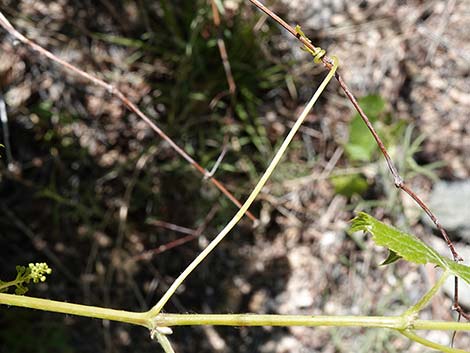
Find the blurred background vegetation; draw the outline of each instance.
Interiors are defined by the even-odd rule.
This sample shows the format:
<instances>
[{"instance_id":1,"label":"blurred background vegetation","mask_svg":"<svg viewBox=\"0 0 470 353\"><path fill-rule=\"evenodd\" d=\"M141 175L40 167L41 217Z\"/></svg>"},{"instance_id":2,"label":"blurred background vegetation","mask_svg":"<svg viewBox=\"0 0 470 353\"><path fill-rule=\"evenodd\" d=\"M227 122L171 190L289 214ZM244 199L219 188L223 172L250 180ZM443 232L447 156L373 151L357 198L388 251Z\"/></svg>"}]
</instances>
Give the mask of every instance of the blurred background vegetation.
<instances>
[{"instance_id":1,"label":"blurred background vegetation","mask_svg":"<svg viewBox=\"0 0 470 353\"><path fill-rule=\"evenodd\" d=\"M27 294L59 300L138 311L150 308L173 280L235 212L235 207L113 96L68 72L12 40L4 31L0 31L0 99L8 114L2 114L0 189L0 275L4 281L14 276L15 265L45 260L55 271L48 281ZM218 33L209 1L107 1L16 1L4 0L0 10L24 34L62 58L118 87L204 168L211 170L223 150L227 152L214 175L243 202L297 115L325 74L297 44L246 1L216 1L222 20ZM331 83L274 176L251 211L261 219L258 229L247 218L191 277L165 309L169 312L232 312L338 314L395 314L425 291L427 273L404 263L385 269L376 266L387 255L359 234L347 234L348 222L355 210L366 210L419 234L428 233L415 206L398 194L370 136L335 83ZM468 179L470 161L464 157L469 145L451 142L462 138L468 126L461 109L468 109L459 79L464 76L466 58L454 53L455 43L437 44L433 54L414 28L430 29L447 13L451 31L464 20L450 16L444 1L421 2L331 1L306 6L302 1L270 1L275 11L301 26L314 42L341 58L341 71L387 144L403 175L422 193L428 192L436 179ZM359 331L293 328L179 328L172 337L178 352L397 352L416 348L390 332L369 330L358 338ZM0 311L0 352L149 352L158 349L144 330L108 322L2 307ZM231 94L217 44L217 34L224 40L236 90ZM442 121L442 85L452 78L454 93L449 95L461 105L448 109ZM442 308L428 312L445 320L450 300L442 296ZM168 249L161 248L189 234L195 235L193 241ZM437 140L434 132L452 123L458 127L444 130ZM458 1L452 7L454 13L465 1Z\"/></svg>"}]
</instances>

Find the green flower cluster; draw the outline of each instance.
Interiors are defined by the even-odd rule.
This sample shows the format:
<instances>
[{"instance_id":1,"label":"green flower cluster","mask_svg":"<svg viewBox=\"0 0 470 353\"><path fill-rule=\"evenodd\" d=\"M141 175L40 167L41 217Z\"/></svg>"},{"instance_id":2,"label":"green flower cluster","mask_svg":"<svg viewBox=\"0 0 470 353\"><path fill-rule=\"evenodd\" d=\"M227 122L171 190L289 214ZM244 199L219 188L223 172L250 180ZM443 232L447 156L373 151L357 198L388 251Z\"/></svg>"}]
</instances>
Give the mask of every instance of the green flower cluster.
<instances>
[{"instance_id":1,"label":"green flower cluster","mask_svg":"<svg viewBox=\"0 0 470 353\"><path fill-rule=\"evenodd\" d=\"M52 269L48 267L49 266L45 263L29 263L30 275L30 276L34 283L38 283L39 281L44 282L46 279L46 275L48 275L52 273Z\"/></svg>"},{"instance_id":2,"label":"green flower cluster","mask_svg":"<svg viewBox=\"0 0 470 353\"><path fill-rule=\"evenodd\" d=\"M34 283L44 282L46 279L46 275L50 275L52 273L52 269L45 263L29 263L27 267L25 266L16 266L17 275L15 279L11 281L5 282L0 279L0 293L7 292L10 287L15 287L15 294L20 295L24 295L28 290L27 286L31 281Z\"/></svg>"}]
</instances>

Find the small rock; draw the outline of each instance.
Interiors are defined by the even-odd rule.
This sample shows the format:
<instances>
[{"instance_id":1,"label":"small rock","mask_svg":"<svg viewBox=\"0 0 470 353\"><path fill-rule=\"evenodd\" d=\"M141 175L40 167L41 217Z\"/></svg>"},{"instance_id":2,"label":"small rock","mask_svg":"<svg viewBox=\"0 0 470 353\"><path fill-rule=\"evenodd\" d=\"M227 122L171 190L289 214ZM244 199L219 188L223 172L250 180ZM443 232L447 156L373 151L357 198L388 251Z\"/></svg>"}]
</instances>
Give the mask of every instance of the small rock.
<instances>
[{"instance_id":1,"label":"small rock","mask_svg":"<svg viewBox=\"0 0 470 353\"><path fill-rule=\"evenodd\" d=\"M470 243L470 180L463 181L445 182L441 181L435 184L429 200L428 205L446 230L454 233ZM423 219L426 224L434 227L434 225L427 215L423 214Z\"/></svg>"}]
</instances>

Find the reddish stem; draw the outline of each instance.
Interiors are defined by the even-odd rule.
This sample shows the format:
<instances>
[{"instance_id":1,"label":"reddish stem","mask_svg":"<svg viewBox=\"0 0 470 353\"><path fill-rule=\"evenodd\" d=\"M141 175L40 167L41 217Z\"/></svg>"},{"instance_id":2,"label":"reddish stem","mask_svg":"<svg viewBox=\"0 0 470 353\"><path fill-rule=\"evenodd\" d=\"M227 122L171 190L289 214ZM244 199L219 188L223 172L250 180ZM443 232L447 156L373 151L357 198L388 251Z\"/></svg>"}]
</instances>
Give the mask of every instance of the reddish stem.
<instances>
[{"instance_id":1,"label":"reddish stem","mask_svg":"<svg viewBox=\"0 0 470 353\"><path fill-rule=\"evenodd\" d=\"M120 91L110 84L84 71L62 59L27 38L15 29L0 11L0 26L4 28L7 32L21 42L27 45L34 50L60 65L68 70L73 72L79 76L103 88L116 97L131 111L135 113L140 118L165 141L184 159L211 182L239 208L241 207L241 203L214 177L209 175L209 172L198 163L187 153L180 147L146 115ZM245 213L253 222L257 223L256 217L249 211Z\"/></svg>"}]
</instances>

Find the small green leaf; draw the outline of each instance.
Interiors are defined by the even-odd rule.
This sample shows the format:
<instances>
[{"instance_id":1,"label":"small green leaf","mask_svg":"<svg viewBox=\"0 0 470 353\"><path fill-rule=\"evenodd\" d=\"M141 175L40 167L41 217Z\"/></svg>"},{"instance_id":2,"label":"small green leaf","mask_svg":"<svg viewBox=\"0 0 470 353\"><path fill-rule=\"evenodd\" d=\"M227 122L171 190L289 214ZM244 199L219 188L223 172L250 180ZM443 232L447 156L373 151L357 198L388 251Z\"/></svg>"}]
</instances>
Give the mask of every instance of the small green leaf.
<instances>
[{"instance_id":1,"label":"small green leaf","mask_svg":"<svg viewBox=\"0 0 470 353\"><path fill-rule=\"evenodd\" d=\"M393 250L389 250L389 254L386 260L385 260L380 264L383 265L388 265L393 263L397 261L402 258L402 257L396 254Z\"/></svg>"},{"instance_id":2,"label":"small green leaf","mask_svg":"<svg viewBox=\"0 0 470 353\"><path fill-rule=\"evenodd\" d=\"M377 245L386 247L397 256L399 256L408 261L418 264L432 263L446 270L461 278L470 285L470 267L455 262L451 259L440 255L437 251L430 247L413 235L400 231L395 228L385 224L379 221L373 217L365 213L361 212L353 219L351 231L366 231L373 235L373 239ZM390 254L384 264L393 256Z\"/></svg>"},{"instance_id":3,"label":"small green leaf","mask_svg":"<svg viewBox=\"0 0 470 353\"><path fill-rule=\"evenodd\" d=\"M360 138L354 139L345 146L345 150L349 159L353 161L365 161L367 162L372 160L372 156L375 149L376 148L372 148L373 142L364 132L364 137L363 141L358 141Z\"/></svg>"},{"instance_id":4,"label":"small green leaf","mask_svg":"<svg viewBox=\"0 0 470 353\"><path fill-rule=\"evenodd\" d=\"M386 104L384 99L379 95L368 95L359 99L359 103L366 115L375 117L384 111L385 107Z\"/></svg>"},{"instance_id":5,"label":"small green leaf","mask_svg":"<svg viewBox=\"0 0 470 353\"><path fill-rule=\"evenodd\" d=\"M376 151L376 145L374 140L367 127L360 116L356 114L351 121L349 125L349 140L345 147L346 154L351 161L364 161L368 162L372 160L373 153ZM385 109L385 102L379 95L369 95L359 99L359 105L360 105L372 124L373 124L377 121L378 117Z\"/></svg>"},{"instance_id":6,"label":"small green leaf","mask_svg":"<svg viewBox=\"0 0 470 353\"><path fill-rule=\"evenodd\" d=\"M357 174L351 175L341 175L333 177L331 180L337 194L340 194L345 196L350 197L354 194L361 194L367 190L368 184L365 178L361 175Z\"/></svg>"}]
</instances>

